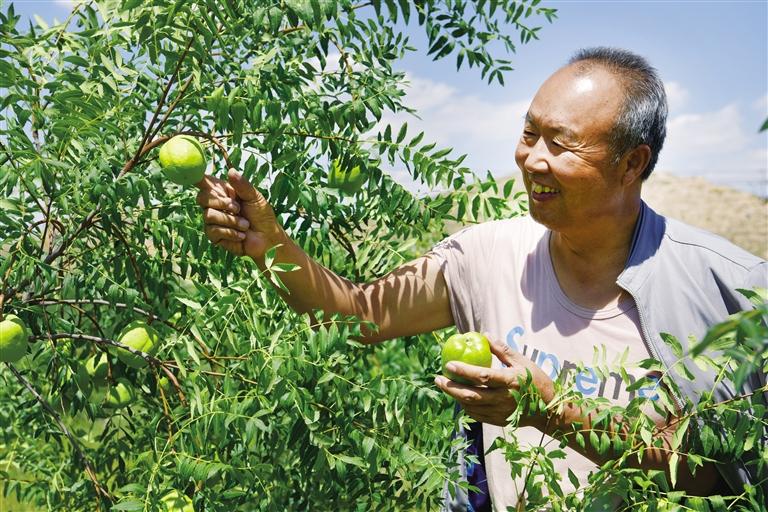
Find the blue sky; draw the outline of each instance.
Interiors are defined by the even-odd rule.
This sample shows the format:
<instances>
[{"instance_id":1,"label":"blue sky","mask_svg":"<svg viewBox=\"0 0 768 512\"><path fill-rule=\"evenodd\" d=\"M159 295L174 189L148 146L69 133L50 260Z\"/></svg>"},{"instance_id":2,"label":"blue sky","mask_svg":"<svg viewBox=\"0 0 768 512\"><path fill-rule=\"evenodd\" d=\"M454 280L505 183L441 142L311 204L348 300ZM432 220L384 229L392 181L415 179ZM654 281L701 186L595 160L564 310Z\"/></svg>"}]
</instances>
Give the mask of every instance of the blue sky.
<instances>
[{"instance_id":1,"label":"blue sky","mask_svg":"<svg viewBox=\"0 0 768 512\"><path fill-rule=\"evenodd\" d=\"M544 1L542 5L558 8L558 18L550 25L544 20L539 40L520 47L512 58L515 70L508 75L505 87L485 85L473 69L456 74L453 59L435 63L413 54L400 66L412 79L411 95L421 109L423 122L414 123L442 142L468 154L467 164L502 175L515 168L513 150L522 126L522 117L538 86L578 48L601 45L623 47L646 57L659 72L665 83L670 104L668 135L657 169L684 175L700 175L721 183L728 183L765 195L768 170L768 133L758 134L757 130L768 115L768 1L683 2L679 1ZM423 50L424 38L414 32L414 43Z\"/></svg>"},{"instance_id":2,"label":"blue sky","mask_svg":"<svg viewBox=\"0 0 768 512\"><path fill-rule=\"evenodd\" d=\"M465 163L483 174L486 169L501 177L515 170L513 153L525 110L539 85L578 48L601 45L624 47L646 57L658 70L665 83L670 102L668 136L657 169L678 174L699 175L765 195L768 170L768 132L756 133L768 113L768 0L746 1L620 1L542 1L542 5L558 9L558 17L551 25L541 18L540 40L519 46L512 58L515 70L506 76L506 87L485 84L476 69L456 71L453 57L435 63L425 56L425 37L415 24L409 28L413 45L423 51L407 56L398 66L410 79L408 102L420 111L421 120L397 116L386 119L396 125L407 120L411 130L423 129L431 139L469 155ZM17 11L25 15L40 14L46 19L65 18L71 3L66 1L13 1Z\"/></svg>"}]
</instances>

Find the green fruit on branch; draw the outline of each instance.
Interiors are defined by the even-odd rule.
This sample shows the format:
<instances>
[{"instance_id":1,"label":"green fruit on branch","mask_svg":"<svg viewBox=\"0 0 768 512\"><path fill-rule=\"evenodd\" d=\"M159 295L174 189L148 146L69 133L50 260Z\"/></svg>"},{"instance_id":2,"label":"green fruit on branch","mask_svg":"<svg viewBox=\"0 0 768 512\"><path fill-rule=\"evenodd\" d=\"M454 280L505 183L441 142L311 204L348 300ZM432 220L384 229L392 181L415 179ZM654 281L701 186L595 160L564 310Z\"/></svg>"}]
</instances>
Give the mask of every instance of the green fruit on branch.
<instances>
[{"instance_id":1,"label":"green fruit on branch","mask_svg":"<svg viewBox=\"0 0 768 512\"><path fill-rule=\"evenodd\" d=\"M106 408L117 409L125 407L134 402L136 397L135 393L129 381L120 378L114 385L108 388L102 406Z\"/></svg>"},{"instance_id":2,"label":"green fruit on branch","mask_svg":"<svg viewBox=\"0 0 768 512\"><path fill-rule=\"evenodd\" d=\"M346 193L351 195L359 191L368 179L367 173L362 170L360 165L356 165L350 169L343 168L338 159L335 159L332 164L328 183L329 187L338 189Z\"/></svg>"},{"instance_id":3,"label":"green fruit on branch","mask_svg":"<svg viewBox=\"0 0 768 512\"><path fill-rule=\"evenodd\" d=\"M2 322L0 322L0 362L5 362L14 363L21 359L26 353L29 336L29 331L23 321L15 315L10 314L5 316Z\"/></svg>"},{"instance_id":4,"label":"green fruit on branch","mask_svg":"<svg viewBox=\"0 0 768 512\"><path fill-rule=\"evenodd\" d=\"M193 137L185 135L179 135L173 137L162 145L159 154L159 160L163 173L173 182L185 186L196 184L203 179L207 164L205 151L201 144Z\"/></svg>"},{"instance_id":5,"label":"green fruit on branch","mask_svg":"<svg viewBox=\"0 0 768 512\"><path fill-rule=\"evenodd\" d=\"M166 512L194 512L193 504L190 498L178 491L174 490L165 495L161 500L162 510Z\"/></svg>"},{"instance_id":6,"label":"green fruit on branch","mask_svg":"<svg viewBox=\"0 0 768 512\"><path fill-rule=\"evenodd\" d=\"M482 334L475 332L469 332L453 335L447 340L442 349L442 365L443 375L456 382L470 385L474 383L446 369L446 364L451 361L457 361L472 365L490 368L492 363L492 358L488 339Z\"/></svg>"},{"instance_id":7,"label":"green fruit on branch","mask_svg":"<svg viewBox=\"0 0 768 512\"><path fill-rule=\"evenodd\" d=\"M94 385L99 386L106 384L109 369L108 358L107 354L104 352L100 352L86 360L85 366L85 370L90 377Z\"/></svg>"},{"instance_id":8,"label":"green fruit on branch","mask_svg":"<svg viewBox=\"0 0 768 512\"><path fill-rule=\"evenodd\" d=\"M138 320L128 324L122 332L117 341L134 349L154 356L159 348L159 333L144 321ZM138 369L147 365L146 361L140 356L121 348L117 348L117 357L128 366Z\"/></svg>"}]
</instances>

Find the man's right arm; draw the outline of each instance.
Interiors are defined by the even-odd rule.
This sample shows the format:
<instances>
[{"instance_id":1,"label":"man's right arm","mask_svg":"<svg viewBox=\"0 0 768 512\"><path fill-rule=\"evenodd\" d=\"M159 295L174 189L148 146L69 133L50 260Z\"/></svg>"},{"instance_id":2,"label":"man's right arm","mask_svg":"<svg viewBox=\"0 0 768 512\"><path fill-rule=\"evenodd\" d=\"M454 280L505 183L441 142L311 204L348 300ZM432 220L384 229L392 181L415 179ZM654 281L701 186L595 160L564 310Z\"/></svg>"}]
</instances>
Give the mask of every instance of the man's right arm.
<instances>
[{"instance_id":1,"label":"man's right arm","mask_svg":"<svg viewBox=\"0 0 768 512\"><path fill-rule=\"evenodd\" d=\"M265 268L264 255L269 248L276 246L275 263L295 264L299 269L280 275L289 293L278 290L289 305L300 314L321 308L326 314L338 313L355 316L378 325L377 332L364 331L364 336L360 341L370 343L433 331L453 324L446 283L437 260L433 255L426 255L399 267L383 277L367 284L358 284L340 276L315 261L290 239L278 222L270 205L256 189L238 174L230 171L229 183L207 176L199 185L198 202L205 210L206 235L212 242L237 255L250 256L261 269Z\"/></svg>"}]
</instances>

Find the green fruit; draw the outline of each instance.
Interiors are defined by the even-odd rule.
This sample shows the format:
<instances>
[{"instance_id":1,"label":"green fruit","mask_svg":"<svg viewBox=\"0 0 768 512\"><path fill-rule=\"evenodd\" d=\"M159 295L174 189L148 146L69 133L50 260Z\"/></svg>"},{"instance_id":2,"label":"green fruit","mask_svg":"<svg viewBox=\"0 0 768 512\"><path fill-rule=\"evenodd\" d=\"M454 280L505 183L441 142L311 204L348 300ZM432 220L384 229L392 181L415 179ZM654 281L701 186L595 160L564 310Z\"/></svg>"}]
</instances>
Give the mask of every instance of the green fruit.
<instances>
[{"instance_id":1,"label":"green fruit","mask_svg":"<svg viewBox=\"0 0 768 512\"><path fill-rule=\"evenodd\" d=\"M464 384L473 385L471 381L447 370L445 365L451 361L457 361L472 365L490 368L492 363L492 358L488 339L482 334L475 332L469 332L461 334L456 334L452 336L447 340L442 349L442 363L443 375L456 382Z\"/></svg>"},{"instance_id":2,"label":"green fruit","mask_svg":"<svg viewBox=\"0 0 768 512\"><path fill-rule=\"evenodd\" d=\"M99 352L87 360L84 366L87 373L90 377L94 384L94 385L99 386L106 384L109 369L108 360L108 355L104 352Z\"/></svg>"},{"instance_id":3,"label":"green fruit","mask_svg":"<svg viewBox=\"0 0 768 512\"><path fill-rule=\"evenodd\" d=\"M194 512L193 504L190 498L176 490L173 490L167 494L161 499L161 503L165 512Z\"/></svg>"},{"instance_id":4,"label":"green fruit","mask_svg":"<svg viewBox=\"0 0 768 512\"><path fill-rule=\"evenodd\" d=\"M173 182L185 186L199 183L203 178L207 163L205 150L199 142L192 136L180 135L172 138L162 145L159 154L159 160L163 173Z\"/></svg>"},{"instance_id":5,"label":"green fruit","mask_svg":"<svg viewBox=\"0 0 768 512\"><path fill-rule=\"evenodd\" d=\"M361 170L361 168L358 164L350 169L343 169L338 159L332 161L331 173L330 171L328 185L332 188L336 188L350 195L354 194L362 188L368 178L367 174Z\"/></svg>"},{"instance_id":6,"label":"green fruit","mask_svg":"<svg viewBox=\"0 0 768 512\"><path fill-rule=\"evenodd\" d=\"M29 336L29 331L23 321L14 315L10 314L5 316L4 320L0 324L0 361L5 362L14 363L21 359L26 353Z\"/></svg>"},{"instance_id":7,"label":"green fruit","mask_svg":"<svg viewBox=\"0 0 768 512\"><path fill-rule=\"evenodd\" d=\"M104 401L102 405L106 408L119 409L127 406L134 402L136 397L133 389L128 381L124 379L120 379L116 384L108 388L106 394Z\"/></svg>"},{"instance_id":8,"label":"green fruit","mask_svg":"<svg viewBox=\"0 0 768 512\"><path fill-rule=\"evenodd\" d=\"M127 325L119 337L117 341L132 348L151 355L155 355L159 347L159 335L156 330L141 320L137 320ZM137 369L146 366L146 361L141 357L123 349L117 349L117 357L128 366Z\"/></svg>"}]
</instances>

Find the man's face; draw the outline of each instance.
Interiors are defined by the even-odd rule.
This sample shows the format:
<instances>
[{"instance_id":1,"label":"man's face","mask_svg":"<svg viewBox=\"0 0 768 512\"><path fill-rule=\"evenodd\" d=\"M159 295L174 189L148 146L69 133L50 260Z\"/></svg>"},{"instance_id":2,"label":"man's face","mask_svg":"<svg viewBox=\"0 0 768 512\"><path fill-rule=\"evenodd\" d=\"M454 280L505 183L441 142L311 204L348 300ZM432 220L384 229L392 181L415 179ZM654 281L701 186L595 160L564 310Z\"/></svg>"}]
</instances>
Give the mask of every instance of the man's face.
<instances>
[{"instance_id":1,"label":"man's face","mask_svg":"<svg viewBox=\"0 0 768 512\"><path fill-rule=\"evenodd\" d=\"M526 117L525 127L516 149L515 157L522 174L529 197L529 209L534 219L555 231L567 230L600 229L600 220L609 218L621 210L624 194L620 173L613 162L609 146L609 135L620 109L624 91L620 83L608 72L598 67L586 74L578 74L573 65L559 70L542 85L532 102Z\"/></svg>"}]
</instances>

